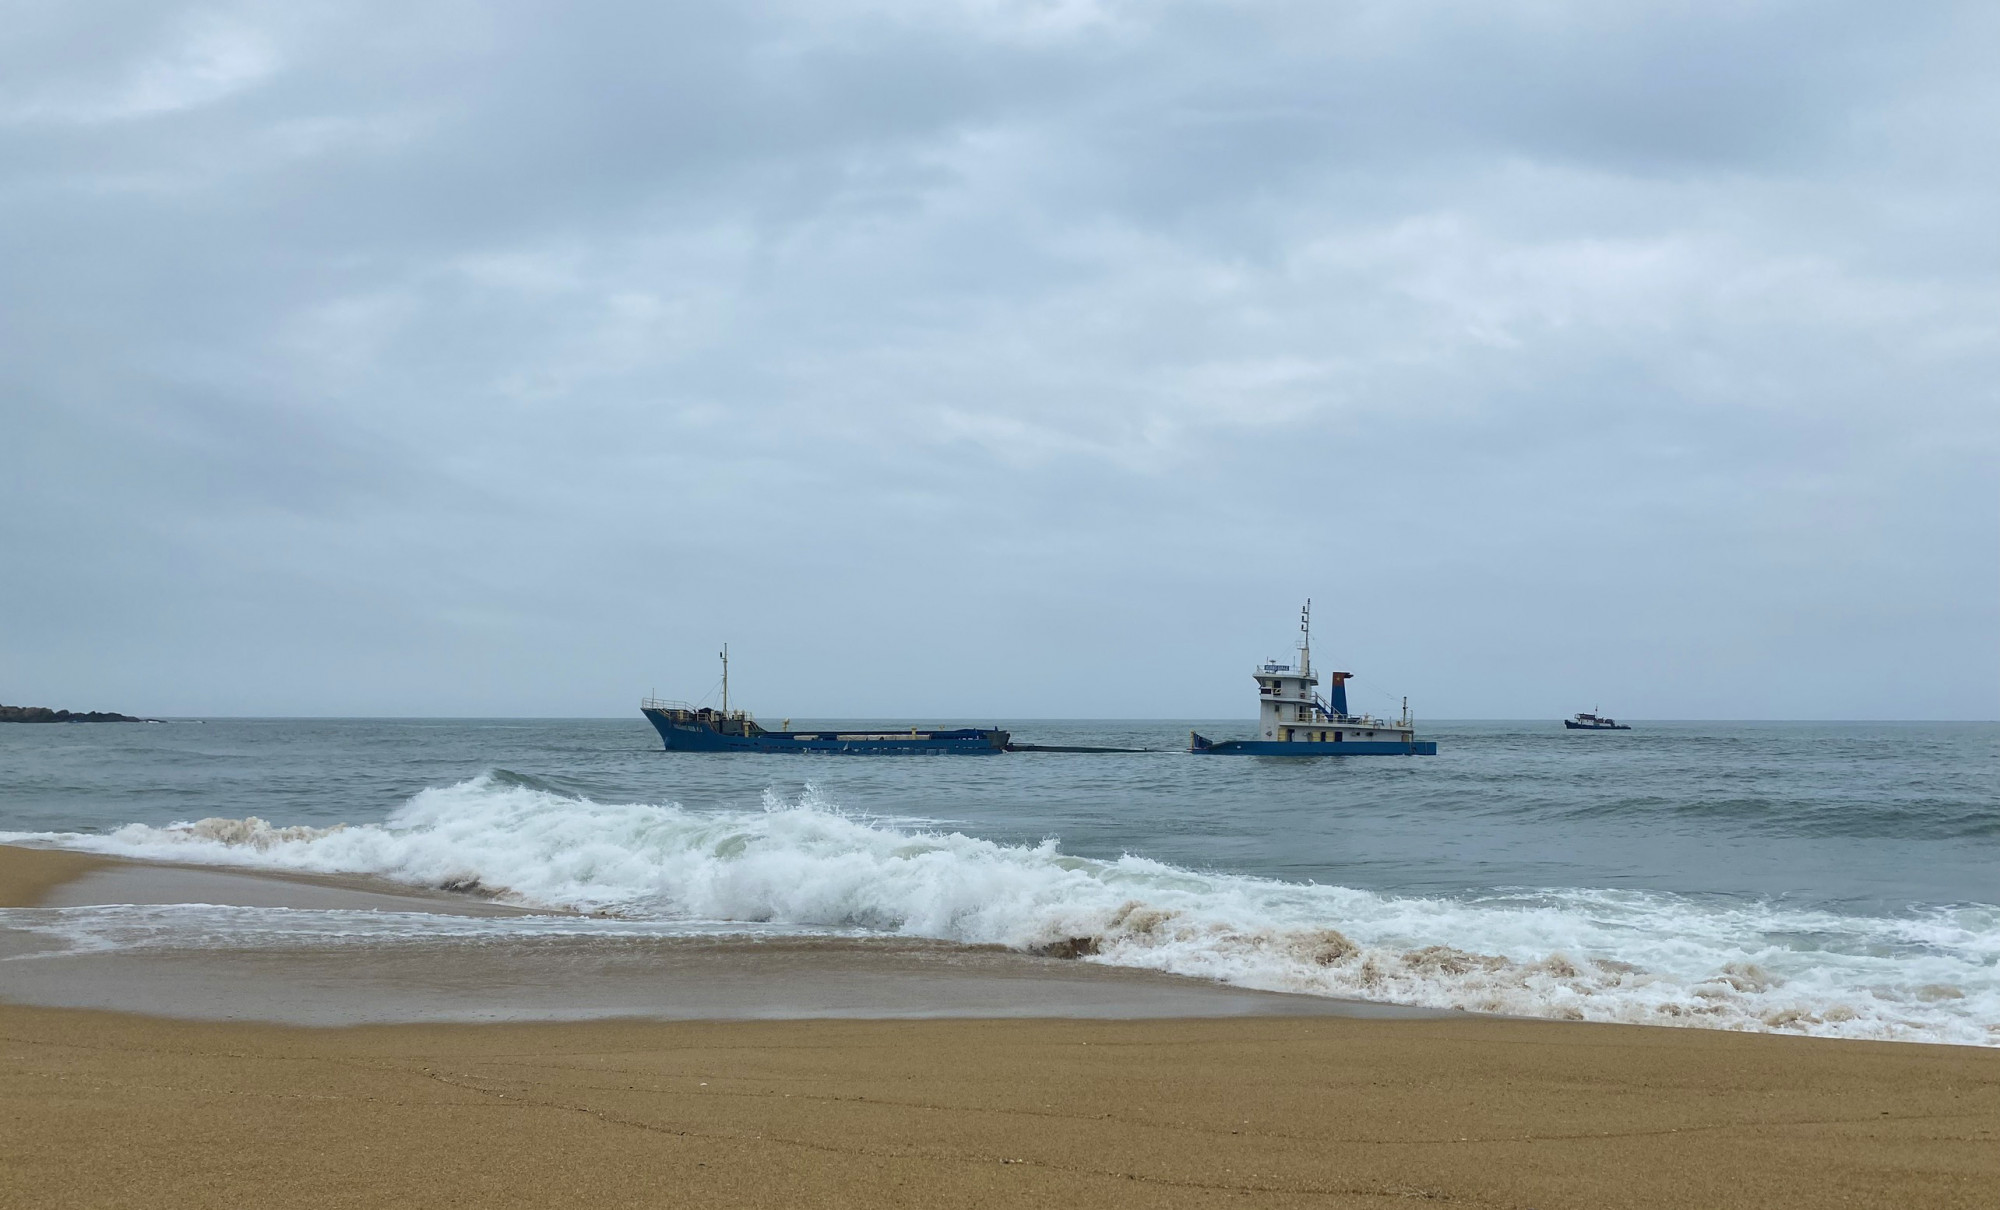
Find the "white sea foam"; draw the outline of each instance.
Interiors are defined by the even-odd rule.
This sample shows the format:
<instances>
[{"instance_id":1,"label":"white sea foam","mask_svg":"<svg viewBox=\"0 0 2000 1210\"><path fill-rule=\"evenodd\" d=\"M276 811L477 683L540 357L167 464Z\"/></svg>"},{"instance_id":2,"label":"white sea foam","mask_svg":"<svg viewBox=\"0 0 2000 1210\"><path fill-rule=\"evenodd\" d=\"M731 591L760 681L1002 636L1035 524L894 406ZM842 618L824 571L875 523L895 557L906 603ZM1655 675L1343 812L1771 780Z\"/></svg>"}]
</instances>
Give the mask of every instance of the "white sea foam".
<instances>
[{"instance_id":1,"label":"white sea foam","mask_svg":"<svg viewBox=\"0 0 2000 1210\"><path fill-rule=\"evenodd\" d=\"M1863 916L1633 891L1556 890L1467 899L1404 896L1181 869L1134 855L1103 862L1063 854L1054 840L1027 847L846 815L812 791L789 803L769 795L762 811L692 812L670 805L596 803L494 775L420 793L382 823L331 828L274 827L260 820L207 820L161 828L133 824L106 835L12 835L119 855L279 869L373 874L416 885L479 889L516 904L612 913L625 920L749 922L775 928L871 930L1084 955L1089 960L1217 979L1240 986L1524 1015L2000 1045L2000 907L1932 907L1897 916ZM481 921L478 929L538 927L501 920Z\"/></svg>"}]
</instances>

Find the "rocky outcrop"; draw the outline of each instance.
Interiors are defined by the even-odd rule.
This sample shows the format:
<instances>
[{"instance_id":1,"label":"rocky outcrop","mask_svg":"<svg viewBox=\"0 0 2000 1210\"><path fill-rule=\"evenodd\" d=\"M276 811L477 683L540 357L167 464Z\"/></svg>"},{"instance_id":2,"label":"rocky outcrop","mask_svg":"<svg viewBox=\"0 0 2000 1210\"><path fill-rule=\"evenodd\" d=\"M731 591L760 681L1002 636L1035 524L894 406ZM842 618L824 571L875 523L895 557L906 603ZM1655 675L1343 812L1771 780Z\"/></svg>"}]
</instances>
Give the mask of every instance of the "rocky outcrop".
<instances>
[{"instance_id":1,"label":"rocky outcrop","mask_svg":"<svg viewBox=\"0 0 2000 1210\"><path fill-rule=\"evenodd\" d=\"M33 707L0 705L0 723L50 723L145 722L158 721L109 712L73 712L65 709L53 710L46 707Z\"/></svg>"}]
</instances>

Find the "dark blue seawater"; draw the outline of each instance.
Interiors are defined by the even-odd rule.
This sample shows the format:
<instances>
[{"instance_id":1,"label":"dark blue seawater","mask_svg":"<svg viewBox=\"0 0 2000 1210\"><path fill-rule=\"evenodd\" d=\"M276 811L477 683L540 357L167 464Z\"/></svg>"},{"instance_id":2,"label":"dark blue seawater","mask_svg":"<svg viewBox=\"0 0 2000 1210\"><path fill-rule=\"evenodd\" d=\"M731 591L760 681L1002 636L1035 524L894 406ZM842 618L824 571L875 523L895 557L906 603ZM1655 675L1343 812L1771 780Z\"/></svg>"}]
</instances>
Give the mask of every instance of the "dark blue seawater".
<instances>
[{"instance_id":1,"label":"dark blue seawater","mask_svg":"<svg viewBox=\"0 0 2000 1210\"><path fill-rule=\"evenodd\" d=\"M1573 733L1553 721L1423 723L1440 756L1286 759L1187 755L1188 730L1222 737L1245 730L1231 722L918 720L1009 727L1022 742L1152 747L1149 753L904 757L666 754L641 718L606 720L266 720L0 727L0 831L25 840L193 860L359 871L422 882L471 874L525 902L656 916L862 927L1022 945L1074 930L1101 937L1105 959L1264 986L1610 1019L1690 1018L1697 1023L1982 1042L2000 1038L2000 724L1644 722L1628 733ZM350 825L338 835L187 831L170 825L255 816L277 827ZM1383 956L1374 968L1327 960L1326 929Z\"/></svg>"},{"instance_id":2,"label":"dark blue seawater","mask_svg":"<svg viewBox=\"0 0 2000 1210\"><path fill-rule=\"evenodd\" d=\"M381 820L418 792L503 769L600 802L675 802L692 809L757 807L767 789L789 800L811 783L834 805L864 815L935 820L1005 844L1059 837L1065 852L1105 859L1133 853L1184 867L1346 885L1393 893L1447 894L1514 886L1620 888L1767 897L1844 910L1886 911L1913 903L2000 902L2000 725L1984 723L1650 723L1628 733L1574 733L1553 722L1444 722L1422 728L1442 744L1437 758L1368 757L1297 760L1187 755L1187 731L1228 734L1229 722L1002 721L1019 741L1161 748L1139 755L1019 754L980 758L667 754L643 720L297 720L0 727L0 831L92 831L220 816L314 825ZM797 727L832 726L836 720L796 720Z\"/></svg>"}]
</instances>

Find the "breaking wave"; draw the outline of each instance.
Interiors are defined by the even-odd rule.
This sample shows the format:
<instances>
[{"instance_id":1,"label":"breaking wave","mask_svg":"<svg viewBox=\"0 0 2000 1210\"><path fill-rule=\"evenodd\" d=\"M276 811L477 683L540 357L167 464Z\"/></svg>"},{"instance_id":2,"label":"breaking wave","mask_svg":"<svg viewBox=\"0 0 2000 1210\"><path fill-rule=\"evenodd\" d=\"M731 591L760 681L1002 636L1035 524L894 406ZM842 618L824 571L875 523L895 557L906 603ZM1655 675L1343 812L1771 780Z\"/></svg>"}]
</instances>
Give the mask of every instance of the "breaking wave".
<instances>
[{"instance_id":1,"label":"breaking wave","mask_svg":"<svg viewBox=\"0 0 2000 1210\"><path fill-rule=\"evenodd\" d=\"M674 805L608 804L520 775L499 772L417 794L381 824L281 828L259 819L209 819L163 827L132 824L108 833L11 836L124 856L303 871L372 874L408 884L481 893L521 905L609 914L627 920L734 922L809 931L861 929L984 944L1206 978L1251 988L1531 1016L2000 1046L2000 906L1933 906L1896 916L1855 916L1767 903L1612 890L1544 890L1464 898L1394 896L1356 889L1187 870L1131 854L1108 862L1064 854L1053 838L1036 845L1006 845L916 822L850 816L811 788L792 802L767 793L762 810L693 812Z\"/></svg>"}]
</instances>

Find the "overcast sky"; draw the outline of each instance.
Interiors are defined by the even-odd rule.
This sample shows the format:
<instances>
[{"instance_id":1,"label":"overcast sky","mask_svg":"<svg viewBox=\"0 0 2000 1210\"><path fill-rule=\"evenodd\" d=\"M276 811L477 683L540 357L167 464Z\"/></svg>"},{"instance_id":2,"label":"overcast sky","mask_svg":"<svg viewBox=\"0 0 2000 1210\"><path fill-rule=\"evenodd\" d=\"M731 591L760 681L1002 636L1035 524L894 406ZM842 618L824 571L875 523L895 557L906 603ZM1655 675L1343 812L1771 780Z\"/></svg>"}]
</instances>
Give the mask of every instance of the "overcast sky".
<instances>
[{"instance_id":1,"label":"overcast sky","mask_svg":"<svg viewBox=\"0 0 2000 1210\"><path fill-rule=\"evenodd\" d=\"M177 714L633 715L641 693L699 698L731 643L734 698L767 717L1251 716L1250 664L1288 651L1301 598L1315 599L1318 662L1355 671L1355 702L1436 717L1551 717L1593 707L1642 718L1996 718L2000 699L2000 5L1846 3L1100 2L801 0L797 3L0 3L0 702Z\"/></svg>"}]
</instances>

